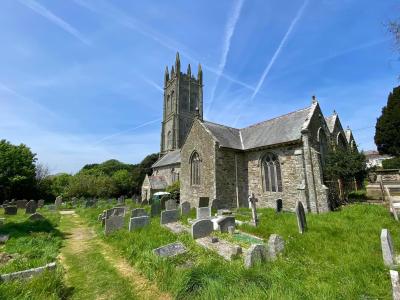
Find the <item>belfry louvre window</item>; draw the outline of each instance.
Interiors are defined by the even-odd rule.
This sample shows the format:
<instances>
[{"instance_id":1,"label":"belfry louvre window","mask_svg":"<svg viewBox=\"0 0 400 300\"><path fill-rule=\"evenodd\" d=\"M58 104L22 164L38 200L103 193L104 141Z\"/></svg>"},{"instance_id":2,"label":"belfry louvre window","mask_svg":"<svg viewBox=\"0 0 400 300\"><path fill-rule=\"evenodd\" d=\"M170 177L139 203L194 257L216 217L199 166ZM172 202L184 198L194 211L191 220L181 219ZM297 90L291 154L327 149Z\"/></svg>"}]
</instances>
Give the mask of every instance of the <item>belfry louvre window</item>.
<instances>
[{"instance_id":1,"label":"belfry louvre window","mask_svg":"<svg viewBox=\"0 0 400 300\"><path fill-rule=\"evenodd\" d=\"M282 185L281 170L279 161L276 155L272 154L267 154L263 157L262 162L262 169L263 177L264 191L268 192L282 192Z\"/></svg>"},{"instance_id":2,"label":"belfry louvre window","mask_svg":"<svg viewBox=\"0 0 400 300\"><path fill-rule=\"evenodd\" d=\"M197 152L194 152L192 155L190 162L191 170L191 185L200 185L200 165L201 163L200 158Z\"/></svg>"}]
</instances>

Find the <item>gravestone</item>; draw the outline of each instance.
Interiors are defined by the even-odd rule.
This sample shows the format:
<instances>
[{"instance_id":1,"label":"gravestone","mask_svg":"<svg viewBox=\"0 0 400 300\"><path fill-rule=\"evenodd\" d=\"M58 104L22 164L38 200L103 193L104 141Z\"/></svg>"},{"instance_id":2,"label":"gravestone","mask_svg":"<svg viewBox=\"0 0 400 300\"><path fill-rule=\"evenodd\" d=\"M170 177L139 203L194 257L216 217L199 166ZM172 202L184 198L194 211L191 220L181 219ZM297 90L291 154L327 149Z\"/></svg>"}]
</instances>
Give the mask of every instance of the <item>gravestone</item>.
<instances>
[{"instance_id":1,"label":"gravestone","mask_svg":"<svg viewBox=\"0 0 400 300\"><path fill-rule=\"evenodd\" d=\"M208 207L198 207L196 211L196 219L204 219L211 218L211 209Z\"/></svg>"},{"instance_id":2,"label":"gravestone","mask_svg":"<svg viewBox=\"0 0 400 300\"><path fill-rule=\"evenodd\" d=\"M166 202L170 199L166 196L163 196L160 200L160 202L161 210L165 210L166 208Z\"/></svg>"},{"instance_id":3,"label":"gravestone","mask_svg":"<svg viewBox=\"0 0 400 300\"><path fill-rule=\"evenodd\" d=\"M168 210L172 210L177 209L177 205L176 200L172 199L171 199L165 202L165 209Z\"/></svg>"},{"instance_id":4,"label":"gravestone","mask_svg":"<svg viewBox=\"0 0 400 300\"><path fill-rule=\"evenodd\" d=\"M168 257L175 256L179 254L185 253L187 250L183 244L179 242L174 243L170 244L154 249L153 252L154 254L159 256L162 257Z\"/></svg>"},{"instance_id":5,"label":"gravestone","mask_svg":"<svg viewBox=\"0 0 400 300\"><path fill-rule=\"evenodd\" d=\"M277 199L276 202L276 212L278 213L282 211L283 207L283 203L282 199Z\"/></svg>"},{"instance_id":6,"label":"gravestone","mask_svg":"<svg viewBox=\"0 0 400 300\"><path fill-rule=\"evenodd\" d=\"M384 262L385 265L389 267L394 267L396 262L395 259L395 254L392 239L390 233L387 229L382 229L380 238L381 240L381 244L382 254Z\"/></svg>"},{"instance_id":7,"label":"gravestone","mask_svg":"<svg viewBox=\"0 0 400 300\"><path fill-rule=\"evenodd\" d=\"M191 207L190 203L186 201L182 203L181 204L181 215L188 215L190 213Z\"/></svg>"},{"instance_id":8,"label":"gravestone","mask_svg":"<svg viewBox=\"0 0 400 300\"><path fill-rule=\"evenodd\" d=\"M17 208L24 209L25 209L28 202L27 200L17 200L16 203Z\"/></svg>"},{"instance_id":9,"label":"gravestone","mask_svg":"<svg viewBox=\"0 0 400 300\"><path fill-rule=\"evenodd\" d=\"M245 254L244 259L244 266L247 268L253 267L254 265L262 263L266 261L267 259L267 250L263 244L252 244Z\"/></svg>"},{"instance_id":10,"label":"gravestone","mask_svg":"<svg viewBox=\"0 0 400 300\"><path fill-rule=\"evenodd\" d=\"M18 210L17 206L9 206L11 205L7 206L4 209L4 214L7 215L15 215L17 214L17 210Z\"/></svg>"},{"instance_id":11,"label":"gravestone","mask_svg":"<svg viewBox=\"0 0 400 300\"><path fill-rule=\"evenodd\" d=\"M235 226L228 226L228 233L232 235L235 233Z\"/></svg>"},{"instance_id":12,"label":"gravestone","mask_svg":"<svg viewBox=\"0 0 400 300\"><path fill-rule=\"evenodd\" d=\"M59 196L57 198L56 196L55 205L56 209L57 209L61 206L62 202L62 198L63 197Z\"/></svg>"},{"instance_id":13,"label":"gravestone","mask_svg":"<svg viewBox=\"0 0 400 300\"><path fill-rule=\"evenodd\" d=\"M177 209L173 210L169 210L163 211L161 213L161 218L160 223L162 224L166 224L176 222L178 221L178 214L179 214Z\"/></svg>"},{"instance_id":14,"label":"gravestone","mask_svg":"<svg viewBox=\"0 0 400 300\"><path fill-rule=\"evenodd\" d=\"M211 208L212 209L217 209L215 210L221 209L221 201L217 200L219 199L215 199L212 201Z\"/></svg>"},{"instance_id":15,"label":"gravestone","mask_svg":"<svg viewBox=\"0 0 400 300\"><path fill-rule=\"evenodd\" d=\"M124 223L124 218L121 216L111 216L110 218L106 219L105 220L105 227L104 231L105 235L107 235L123 227Z\"/></svg>"},{"instance_id":16,"label":"gravestone","mask_svg":"<svg viewBox=\"0 0 400 300\"><path fill-rule=\"evenodd\" d=\"M258 202L258 200L254 195L254 193L253 193L249 196L248 200L252 210L252 219L250 223L255 226L259 225L258 224L258 220L256 208L256 202Z\"/></svg>"},{"instance_id":17,"label":"gravestone","mask_svg":"<svg viewBox=\"0 0 400 300\"><path fill-rule=\"evenodd\" d=\"M199 219L201 220L196 220L192 225L191 230L191 234L193 239L196 239L208 236L212 233L213 229L213 224L211 220L207 219Z\"/></svg>"},{"instance_id":18,"label":"gravestone","mask_svg":"<svg viewBox=\"0 0 400 300\"><path fill-rule=\"evenodd\" d=\"M229 227L231 227L235 228L235 217L231 216L227 216L223 217L217 222L219 226L221 232L224 233L229 232Z\"/></svg>"},{"instance_id":19,"label":"gravestone","mask_svg":"<svg viewBox=\"0 0 400 300\"><path fill-rule=\"evenodd\" d=\"M282 237L276 234L271 234L268 241L268 255L270 260L274 260L277 258L278 254L282 252L284 249L285 242L284 241Z\"/></svg>"},{"instance_id":20,"label":"gravestone","mask_svg":"<svg viewBox=\"0 0 400 300\"><path fill-rule=\"evenodd\" d=\"M74 197L72 199L72 204L75 208L77 206L78 202L78 198Z\"/></svg>"},{"instance_id":21,"label":"gravestone","mask_svg":"<svg viewBox=\"0 0 400 300\"><path fill-rule=\"evenodd\" d=\"M119 216L124 217L125 215L126 210L125 207L115 207L111 210L113 210L112 215L113 216Z\"/></svg>"},{"instance_id":22,"label":"gravestone","mask_svg":"<svg viewBox=\"0 0 400 300\"><path fill-rule=\"evenodd\" d=\"M125 197L124 196L120 196L117 200L117 205L124 205L125 203Z\"/></svg>"},{"instance_id":23,"label":"gravestone","mask_svg":"<svg viewBox=\"0 0 400 300\"><path fill-rule=\"evenodd\" d=\"M44 201L45 200L41 199L39 200L38 201L38 208L42 208L44 205Z\"/></svg>"},{"instance_id":24,"label":"gravestone","mask_svg":"<svg viewBox=\"0 0 400 300\"><path fill-rule=\"evenodd\" d=\"M159 216L161 212L161 204L158 202L154 203L152 203L151 206L151 217Z\"/></svg>"},{"instance_id":25,"label":"gravestone","mask_svg":"<svg viewBox=\"0 0 400 300\"><path fill-rule=\"evenodd\" d=\"M129 231L131 231L138 228L141 228L149 224L150 219L149 216L145 215L147 216L142 216L134 217L130 218L129 229Z\"/></svg>"},{"instance_id":26,"label":"gravestone","mask_svg":"<svg viewBox=\"0 0 400 300\"><path fill-rule=\"evenodd\" d=\"M208 207L209 205L209 197L199 197L199 207Z\"/></svg>"},{"instance_id":27,"label":"gravestone","mask_svg":"<svg viewBox=\"0 0 400 300\"><path fill-rule=\"evenodd\" d=\"M306 230L307 232L307 226L306 217L303 205L301 201L297 201L295 209L299 231L299 233L303 234Z\"/></svg>"},{"instance_id":28,"label":"gravestone","mask_svg":"<svg viewBox=\"0 0 400 300\"><path fill-rule=\"evenodd\" d=\"M2 244L6 243L9 238L9 234L0 234L0 244Z\"/></svg>"},{"instance_id":29,"label":"gravestone","mask_svg":"<svg viewBox=\"0 0 400 300\"><path fill-rule=\"evenodd\" d=\"M27 203L25 213L28 214L32 214L36 212L37 206L36 202L35 200L31 200Z\"/></svg>"},{"instance_id":30,"label":"gravestone","mask_svg":"<svg viewBox=\"0 0 400 300\"><path fill-rule=\"evenodd\" d=\"M34 221L39 220L43 220L45 219L40 213L36 212L34 213L28 217L29 220Z\"/></svg>"},{"instance_id":31,"label":"gravestone","mask_svg":"<svg viewBox=\"0 0 400 300\"><path fill-rule=\"evenodd\" d=\"M400 300L400 283L398 271L392 270L390 270L390 274L392 286L392 294L393 300Z\"/></svg>"},{"instance_id":32,"label":"gravestone","mask_svg":"<svg viewBox=\"0 0 400 300\"><path fill-rule=\"evenodd\" d=\"M145 209L143 208L136 208L131 211L131 218L145 216L147 216L147 213Z\"/></svg>"}]
</instances>

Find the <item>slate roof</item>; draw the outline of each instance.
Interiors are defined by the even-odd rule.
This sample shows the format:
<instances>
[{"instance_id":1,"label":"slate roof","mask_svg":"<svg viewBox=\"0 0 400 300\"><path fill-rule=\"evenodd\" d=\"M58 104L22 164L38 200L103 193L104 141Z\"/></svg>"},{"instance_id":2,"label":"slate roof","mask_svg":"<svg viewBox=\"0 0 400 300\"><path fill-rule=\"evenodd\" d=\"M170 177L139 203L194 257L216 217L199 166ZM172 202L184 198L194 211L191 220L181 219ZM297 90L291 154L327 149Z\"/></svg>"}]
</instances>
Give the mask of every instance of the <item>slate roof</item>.
<instances>
[{"instance_id":1,"label":"slate roof","mask_svg":"<svg viewBox=\"0 0 400 300\"><path fill-rule=\"evenodd\" d=\"M170 165L176 164L180 164L181 160L180 155L180 150L178 149L170 152L169 152L162 157L152 165L152 168Z\"/></svg>"},{"instance_id":2,"label":"slate roof","mask_svg":"<svg viewBox=\"0 0 400 300\"><path fill-rule=\"evenodd\" d=\"M304 124L308 118L313 106L306 108L259 123L241 129L237 129L205 121L203 124L219 142L220 146L234 149L247 150L259 147L266 146L299 140L301 137L301 131Z\"/></svg>"},{"instance_id":3,"label":"slate roof","mask_svg":"<svg viewBox=\"0 0 400 300\"><path fill-rule=\"evenodd\" d=\"M158 190L159 189L164 189L167 187L167 183L166 180L164 176L149 176L149 180L151 188L154 189Z\"/></svg>"},{"instance_id":4,"label":"slate roof","mask_svg":"<svg viewBox=\"0 0 400 300\"><path fill-rule=\"evenodd\" d=\"M333 132L336 119L337 115L335 114L334 114L330 116L325 118L326 123L327 123L328 128L331 134Z\"/></svg>"}]
</instances>

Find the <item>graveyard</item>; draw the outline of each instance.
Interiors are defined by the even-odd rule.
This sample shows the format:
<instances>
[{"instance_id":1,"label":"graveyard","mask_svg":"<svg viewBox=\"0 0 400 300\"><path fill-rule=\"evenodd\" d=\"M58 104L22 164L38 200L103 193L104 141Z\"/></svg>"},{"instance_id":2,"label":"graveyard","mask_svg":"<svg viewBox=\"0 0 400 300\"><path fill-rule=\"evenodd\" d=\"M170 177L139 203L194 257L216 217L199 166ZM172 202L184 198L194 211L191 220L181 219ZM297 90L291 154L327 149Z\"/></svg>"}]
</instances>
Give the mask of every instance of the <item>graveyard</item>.
<instances>
[{"instance_id":1,"label":"graveyard","mask_svg":"<svg viewBox=\"0 0 400 300\"><path fill-rule=\"evenodd\" d=\"M243 299L249 296L262 299L269 298L313 299L330 298L374 298L389 299L392 293L390 279L387 275L389 267L396 270L395 262L385 266L381 245L381 231L383 227L391 233L393 251L400 251L400 228L386 208L376 205L355 203L328 214L306 214L306 227L301 230L296 213L280 211L275 209L257 209L257 227L253 223L253 213L251 209L243 208L233 211L202 210L178 207L172 203L165 203L165 207L150 205L141 205L129 199L122 201L104 199L96 201L75 200L75 204L62 202L57 205L46 205L35 212L43 217L38 220L29 220L25 209L18 209L17 215L0 214L4 224L0 226L0 236L8 234L8 239L0 245L3 254L0 267L1 275L44 266L56 262L55 266L35 275L28 281L22 279L4 280L0 285L0 295L5 295L5 299L46 298L94 299L102 295L110 298L131 299ZM215 227L211 220L219 220L220 227ZM234 222L220 222L234 218ZM211 227L198 224L211 223ZM5 254L12 256L6 259Z\"/></svg>"}]
</instances>

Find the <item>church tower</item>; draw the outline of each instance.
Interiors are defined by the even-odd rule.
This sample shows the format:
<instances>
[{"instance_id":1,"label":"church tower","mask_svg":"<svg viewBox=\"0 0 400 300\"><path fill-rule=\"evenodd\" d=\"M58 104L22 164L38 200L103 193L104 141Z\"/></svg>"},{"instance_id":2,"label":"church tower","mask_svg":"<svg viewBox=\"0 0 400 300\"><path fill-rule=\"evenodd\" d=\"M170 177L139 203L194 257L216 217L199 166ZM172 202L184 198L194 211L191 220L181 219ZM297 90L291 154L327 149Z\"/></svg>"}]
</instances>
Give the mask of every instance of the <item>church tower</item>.
<instances>
[{"instance_id":1,"label":"church tower","mask_svg":"<svg viewBox=\"0 0 400 300\"><path fill-rule=\"evenodd\" d=\"M163 117L161 135L161 145L160 154L163 155L169 151L175 150L181 148L191 127L193 120L197 117L203 120L203 85L201 65L199 63L197 79L192 75L190 63L185 74L181 72L179 53L176 56L175 66L172 66L170 73L167 66L164 75L164 92Z\"/></svg>"}]
</instances>

